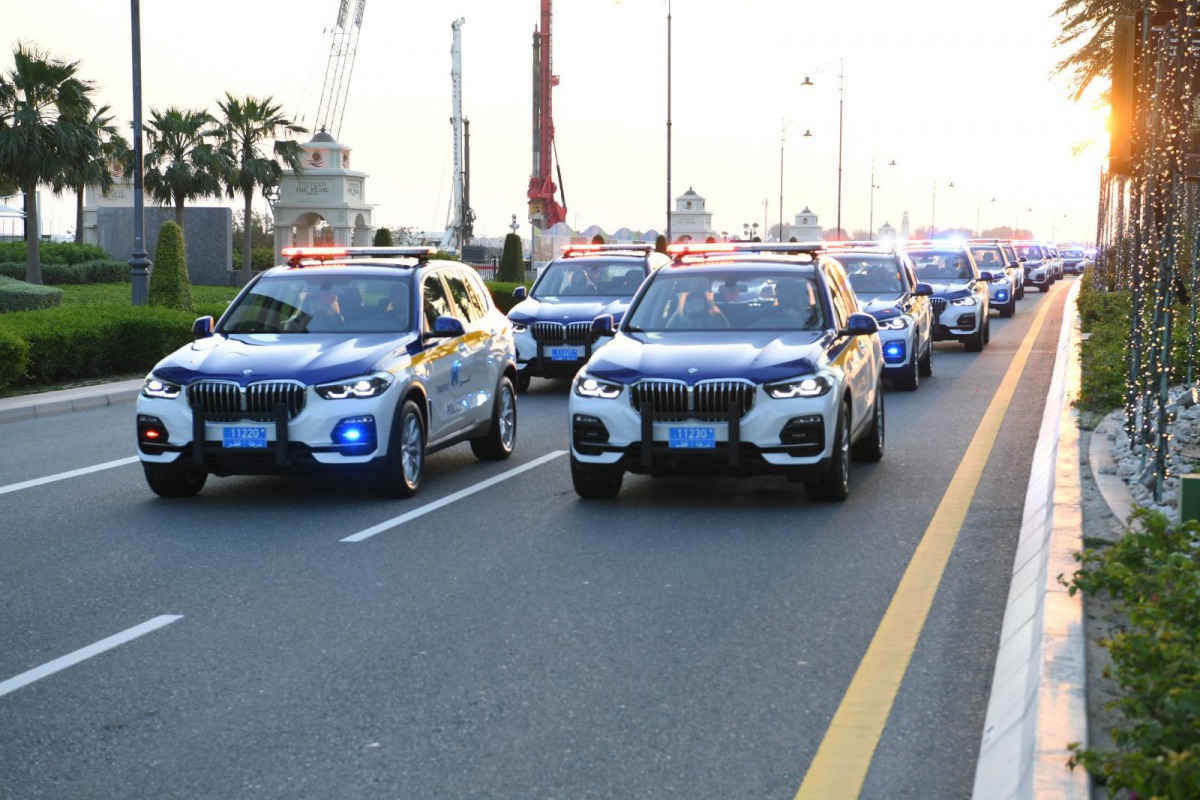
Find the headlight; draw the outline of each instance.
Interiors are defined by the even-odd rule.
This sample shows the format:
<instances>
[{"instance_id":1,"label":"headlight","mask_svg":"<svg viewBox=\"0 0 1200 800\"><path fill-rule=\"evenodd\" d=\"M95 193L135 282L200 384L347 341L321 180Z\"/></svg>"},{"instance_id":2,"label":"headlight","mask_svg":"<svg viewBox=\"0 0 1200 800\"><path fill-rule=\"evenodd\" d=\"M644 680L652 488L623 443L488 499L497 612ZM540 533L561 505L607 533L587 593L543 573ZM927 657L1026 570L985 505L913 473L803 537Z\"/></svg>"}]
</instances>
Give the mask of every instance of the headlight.
<instances>
[{"instance_id":1,"label":"headlight","mask_svg":"<svg viewBox=\"0 0 1200 800\"><path fill-rule=\"evenodd\" d=\"M908 328L911 324L911 318L904 315L885 319L878 319L877 322L880 329L887 329L900 330Z\"/></svg>"},{"instance_id":2,"label":"headlight","mask_svg":"<svg viewBox=\"0 0 1200 800\"><path fill-rule=\"evenodd\" d=\"M164 381L151 375L146 378L142 390L142 395L150 398L169 399L174 399L178 397L181 391L180 385Z\"/></svg>"},{"instance_id":3,"label":"headlight","mask_svg":"<svg viewBox=\"0 0 1200 800\"><path fill-rule=\"evenodd\" d=\"M977 298L973 295L966 297L957 299L952 301L950 305L957 306L975 306L978 302Z\"/></svg>"},{"instance_id":4,"label":"headlight","mask_svg":"<svg viewBox=\"0 0 1200 800\"><path fill-rule=\"evenodd\" d=\"M514 334L515 333L524 333L527 329L527 324L513 321L512 324Z\"/></svg>"},{"instance_id":5,"label":"headlight","mask_svg":"<svg viewBox=\"0 0 1200 800\"><path fill-rule=\"evenodd\" d=\"M337 400L350 398L363 399L375 397L386 391L393 381L393 376L389 373L377 373L377 374L316 386L315 390L319 396L327 400Z\"/></svg>"},{"instance_id":6,"label":"headlight","mask_svg":"<svg viewBox=\"0 0 1200 800\"><path fill-rule=\"evenodd\" d=\"M824 375L809 376L775 384L768 384L763 387L770 397L777 399L789 399L801 397L817 397L828 393L833 387L832 381Z\"/></svg>"},{"instance_id":7,"label":"headlight","mask_svg":"<svg viewBox=\"0 0 1200 800\"><path fill-rule=\"evenodd\" d=\"M587 398L608 399L615 399L621 394L622 384L599 380L590 376L581 374L575 379L573 389L576 395Z\"/></svg>"}]
</instances>

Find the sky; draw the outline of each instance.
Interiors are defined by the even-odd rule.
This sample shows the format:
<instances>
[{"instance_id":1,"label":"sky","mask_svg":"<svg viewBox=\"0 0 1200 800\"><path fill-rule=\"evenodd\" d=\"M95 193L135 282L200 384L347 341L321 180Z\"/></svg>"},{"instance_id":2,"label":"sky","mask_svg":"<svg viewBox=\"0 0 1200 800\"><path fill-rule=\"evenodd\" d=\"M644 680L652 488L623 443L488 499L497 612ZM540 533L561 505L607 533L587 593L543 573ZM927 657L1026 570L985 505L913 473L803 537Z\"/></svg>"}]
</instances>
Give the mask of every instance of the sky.
<instances>
[{"instance_id":1,"label":"sky","mask_svg":"<svg viewBox=\"0 0 1200 800\"><path fill-rule=\"evenodd\" d=\"M827 229L837 222L840 142L842 227L851 232L887 222L898 228L906 211L912 227L1019 227L1061 242L1094 240L1107 111L1090 100L1071 102L1066 77L1053 75L1054 65L1068 53L1052 44L1063 22L1052 14L1058 0L933 0L904 4L876 0L800 3L777 0L558 0L553 15L554 124L570 226L664 230L667 210L668 8L670 13L670 197L692 189L705 198L716 230L739 234L747 224L789 224L807 206ZM470 121L471 195L476 235L506 235L514 214L528 236L526 193L532 168L532 36L541 14L538 0L447 0L433 4L367 0L338 140L353 149L353 168L366 172L365 200L375 205L375 226L444 230L452 197L451 22L462 17L463 112ZM294 120L313 127L340 0L140 1L143 113L172 106L211 110L223 95L273 97ZM133 118L130 3L107 0L0 0L0 70L8 71L17 41L33 44L59 59L79 62L79 75L96 82L95 98L129 124ZM62 235L75 226L72 198L45 202L46 232Z\"/></svg>"}]
</instances>

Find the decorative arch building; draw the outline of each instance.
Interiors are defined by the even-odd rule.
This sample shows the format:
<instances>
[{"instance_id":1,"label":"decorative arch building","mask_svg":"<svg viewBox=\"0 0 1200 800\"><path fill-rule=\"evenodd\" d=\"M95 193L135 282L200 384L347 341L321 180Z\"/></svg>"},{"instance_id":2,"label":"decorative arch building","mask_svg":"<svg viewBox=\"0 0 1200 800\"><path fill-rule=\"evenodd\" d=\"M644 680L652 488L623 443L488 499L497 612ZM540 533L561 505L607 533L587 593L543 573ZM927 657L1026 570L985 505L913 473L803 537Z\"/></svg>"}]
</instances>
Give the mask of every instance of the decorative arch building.
<instances>
[{"instance_id":1,"label":"decorative arch building","mask_svg":"<svg viewBox=\"0 0 1200 800\"><path fill-rule=\"evenodd\" d=\"M717 237L718 235L712 228L712 213L705 210L706 199L696 193L690 186L684 194L676 198L676 208L671 214L671 233L675 242L688 241L704 242L710 236Z\"/></svg>"},{"instance_id":2,"label":"decorative arch building","mask_svg":"<svg viewBox=\"0 0 1200 800\"><path fill-rule=\"evenodd\" d=\"M282 248L294 245L309 246L313 244L314 230L322 219L332 227L336 246L370 246L374 229L372 221L373 206L365 202L365 187L366 173L350 170L350 148L336 141L324 130L317 132L309 142L302 145L305 165L302 174L286 169L281 179L278 196L273 202L275 263L282 263Z\"/></svg>"}]
</instances>

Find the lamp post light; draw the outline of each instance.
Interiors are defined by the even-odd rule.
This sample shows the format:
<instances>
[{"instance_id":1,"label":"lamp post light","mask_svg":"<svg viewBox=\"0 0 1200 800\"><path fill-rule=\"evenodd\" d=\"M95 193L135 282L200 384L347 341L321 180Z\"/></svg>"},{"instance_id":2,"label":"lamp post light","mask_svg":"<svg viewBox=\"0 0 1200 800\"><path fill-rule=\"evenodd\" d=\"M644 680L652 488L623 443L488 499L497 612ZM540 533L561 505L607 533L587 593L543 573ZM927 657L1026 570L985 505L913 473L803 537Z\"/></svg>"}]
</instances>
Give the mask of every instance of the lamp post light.
<instances>
[{"instance_id":1,"label":"lamp post light","mask_svg":"<svg viewBox=\"0 0 1200 800\"><path fill-rule=\"evenodd\" d=\"M152 264L144 247L143 133L142 126L142 96L139 0L131 0L132 75L134 116L133 123L134 230L133 250L128 263L131 273L132 295L131 301L134 306L144 306L148 301L149 275Z\"/></svg>"},{"instance_id":2,"label":"lamp post light","mask_svg":"<svg viewBox=\"0 0 1200 800\"><path fill-rule=\"evenodd\" d=\"M936 218L936 191L938 183L937 179L934 180L932 192L931 221L930 230L930 239L934 238L936 234L936 226L935 222ZM956 187L952 180L947 185L948 190Z\"/></svg>"},{"instance_id":3,"label":"lamp post light","mask_svg":"<svg viewBox=\"0 0 1200 800\"><path fill-rule=\"evenodd\" d=\"M778 212L779 222L778 234L780 243L784 241L783 214L784 162L784 148L787 126L796 123L787 121L785 117L782 124L781 131L780 164L780 175L779 208ZM808 138L812 137L811 131L806 129L802 137Z\"/></svg>"},{"instance_id":4,"label":"lamp post light","mask_svg":"<svg viewBox=\"0 0 1200 800\"><path fill-rule=\"evenodd\" d=\"M672 123L671 116L671 23L672 19L671 10L671 1L667 0L667 66L666 131L667 135L666 148L666 167L667 171L666 178L667 209L666 224L666 242L670 245L672 233L671 229L672 213L671 166L672 161L671 138Z\"/></svg>"},{"instance_id":5,"label":"lamp post light","mask_svg":"<svg viewBox=\"0 0 1200 800\"><path fill-rule=\"evenodd\" d=\"M756 221L755 223L744 223L743 225L744 241L752 241L757 235L759 225Z\"/></svg>"},{"instance_id":6,"label":"lamp post light","mask_svg":"<svg viewBox=\"0 0 1200 800\"><path fill-rule=\"evenodd\" d=\"M875 182L876 159L874 154L872 155L871 176L870 196L869 211L869 225L868 230L871 240L874 240L876 234L873 223L873 199L875 189L880 188ZM888 166L896 166L895 159L890 159Z\"/></svg>"},{"instance_id":7,"label":"lamp post light","mask_svg":"<svg viewBox=\"0 0 1200 800\"><path fill-rule=\"evenodd\" d=\"M842 197L843 151L843 139L844 81L843 60L839 58L838 65L839 120L838 125L838 158L836 238L840 240L842 230L841 219ZM811 81L811 75L817 74L824 65L821 66L805 77L802 86L812 86L816 85Z\"/></svg>"},{"instance_id":8,"label":"lamp post light","mask_svg":"<svg viewBox=\"0 0 1200 800\"><path fill-rule=\"evenodd\" d=\"M981 219L982 193L977 195L977 215L975 232L977 237L982 237ZM993 196L990 201L992 203L997 202Z\"/></svg>"}]
</instances>

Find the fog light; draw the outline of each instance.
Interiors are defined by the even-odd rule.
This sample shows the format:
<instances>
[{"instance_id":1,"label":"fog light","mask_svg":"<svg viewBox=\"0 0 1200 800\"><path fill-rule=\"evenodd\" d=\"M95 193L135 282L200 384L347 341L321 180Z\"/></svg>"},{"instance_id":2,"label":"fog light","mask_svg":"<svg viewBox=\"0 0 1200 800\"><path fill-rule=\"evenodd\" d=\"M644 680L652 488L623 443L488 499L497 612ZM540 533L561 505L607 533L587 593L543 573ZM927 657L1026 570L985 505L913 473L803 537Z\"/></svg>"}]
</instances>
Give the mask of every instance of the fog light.
<instances>
[{"instance_id":1,"label":"fog light","mask_svg":"<svg viewBox=\"0 0 1200 800\"><path fill-rule=\"evenodd\" d=\"M901 363L905 360L906 352L906 347L903 341L898 340L886 342L883 347L883 357L886 362L893 363Z\"/></svg>"},{"instance_id":2,"label":"fog light","mask_svg":"<svg viewBox=\"0 0 1200 800\"><path fill-rule=\"evenodd\" d=\"M335 444L352 447L356 450L370 451L374 449L377 439L375 421L374 417L370 415L340 419L331 432L331 439Z\"/></svg>"}]
</instances>

